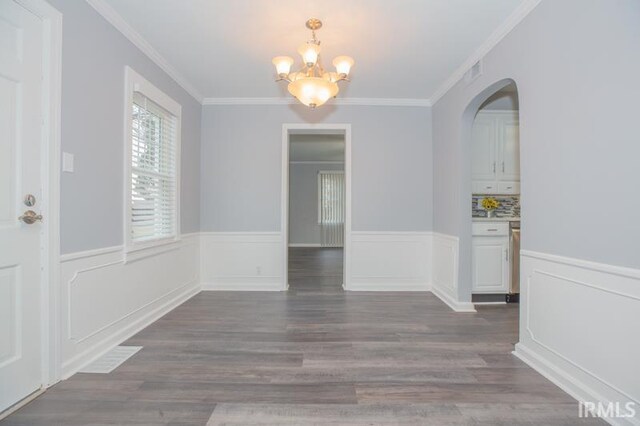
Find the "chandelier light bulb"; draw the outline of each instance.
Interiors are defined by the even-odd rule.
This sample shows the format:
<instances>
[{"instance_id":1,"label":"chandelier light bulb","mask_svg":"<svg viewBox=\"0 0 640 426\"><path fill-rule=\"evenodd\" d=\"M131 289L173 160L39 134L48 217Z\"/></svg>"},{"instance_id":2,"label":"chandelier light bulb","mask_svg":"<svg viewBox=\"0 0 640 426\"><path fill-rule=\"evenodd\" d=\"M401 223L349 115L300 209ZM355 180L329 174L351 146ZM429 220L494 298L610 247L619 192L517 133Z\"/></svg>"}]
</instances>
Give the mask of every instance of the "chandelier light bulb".
<instances>
[{"instance_id":1,"label":"chandelier light bulb","mask_svg":"<svg viewBox=\"0 0 640 426\"><path fill-rule=\"evenodd\" d=\"M279 77L282 78L286 77L289 73L292 66L294 62L293 58L286 56L280 56L273 58L272 62L275 66Z\"/></svg>"},{"instance_id":2,"label":"chandelier light bulb","mask_svg":"<svg viewBox=\"0 0 640 426\"><path fill-rule=\"evenodd\" d=\"M348 56L338 56L333 60L333 64L336 68L337 73L340 75L348 76L351 68L354 64L354 60Z\"/></svg>"},{"instance_id":3,"label":"chandelier light bulb","mask_svg":"<svg viewBox=\"0 0 640 426\"><path fill-rule=\"evenodd\" d=\"M298 48L298 51L302 57L304 63L309 67L314 66L318 60L320 52L320 46L312 42L309 42L302 45Z\"/></svg>"}]
</instances>

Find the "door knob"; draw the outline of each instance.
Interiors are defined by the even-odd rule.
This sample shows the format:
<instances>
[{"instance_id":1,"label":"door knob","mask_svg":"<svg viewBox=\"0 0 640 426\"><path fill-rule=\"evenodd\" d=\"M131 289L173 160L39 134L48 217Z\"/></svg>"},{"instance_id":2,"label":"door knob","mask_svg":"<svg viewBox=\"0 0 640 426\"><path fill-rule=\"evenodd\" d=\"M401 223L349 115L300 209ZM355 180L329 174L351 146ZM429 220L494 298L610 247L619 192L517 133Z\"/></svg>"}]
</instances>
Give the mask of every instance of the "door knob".
<instances>
[{"instance_id":1,"label":"door knob","mask_svg":"<svg viewBox=\"0 0 640 426\"><path fill-rule=\"evenodd\" d=\"M41 214L37 214L32 210L27 210L17 219L20 220L26 224L30 225L35 223L35 222L39 221L41 222L43 218Z\"/></svg>"}]
</instances>

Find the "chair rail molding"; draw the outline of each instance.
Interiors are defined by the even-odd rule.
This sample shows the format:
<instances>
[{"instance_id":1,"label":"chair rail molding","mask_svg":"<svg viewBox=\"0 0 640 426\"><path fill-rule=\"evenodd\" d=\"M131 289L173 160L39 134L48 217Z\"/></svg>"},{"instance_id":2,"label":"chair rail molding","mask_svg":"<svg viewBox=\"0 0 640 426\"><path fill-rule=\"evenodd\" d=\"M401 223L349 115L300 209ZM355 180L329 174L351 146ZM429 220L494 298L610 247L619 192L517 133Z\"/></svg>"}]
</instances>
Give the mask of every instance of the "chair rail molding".
<instances>
[{"instance_id":1,"label":"chair rail molding","mask_svg":"<svg viewBox=\"0 0 640 426\"><path fill-rule=\"evenodd\" d=\"M635 338L636 330L631 329L633 324L640 324L640 270L614 266L549 254L523 250L521 256L520 341L516 346L514 354L580 401L596 401L607 404L633 402L640 408L640 387L637 379L640 375L640 341ZM640 424L640 419L610 419L613 424Z\"/></svg>"},{"instance_id":2,"label":"chair rail molding","mask_svg":"<svg viewBox=\"0 0 640 426\"><path fill-rule=\"evenodd\" d=\"M199 252L199 235L182 235L181 240L161 251L151 249L132 262L126 260L123 246L96 249L63 255L60 271L62 286L59 293L63 312L61 340L61 378L68 378L84 366L150 324L200 291L200 284L198 264Z\"/></svg>"}]
</instances>

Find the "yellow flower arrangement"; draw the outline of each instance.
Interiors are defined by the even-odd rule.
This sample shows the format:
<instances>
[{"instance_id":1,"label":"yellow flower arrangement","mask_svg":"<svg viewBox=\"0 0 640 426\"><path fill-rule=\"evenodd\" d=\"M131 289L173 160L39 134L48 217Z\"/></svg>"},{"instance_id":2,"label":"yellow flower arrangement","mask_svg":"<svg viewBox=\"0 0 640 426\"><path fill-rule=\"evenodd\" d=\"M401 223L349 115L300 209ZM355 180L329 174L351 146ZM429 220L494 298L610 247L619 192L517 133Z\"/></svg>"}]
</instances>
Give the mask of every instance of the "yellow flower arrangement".
<instances>
[{"instance_id":1,"label":"yellow flower arrangement","mask_svg":"<svg viewBox=\"0 0 640 426\"><path fill-rule=\"evenodd\" d=\"M482 207L486 210L493 210L497 209L500 205L500 203L493 197L484 197L481 203Z\"/></svg>"}]
</instances>

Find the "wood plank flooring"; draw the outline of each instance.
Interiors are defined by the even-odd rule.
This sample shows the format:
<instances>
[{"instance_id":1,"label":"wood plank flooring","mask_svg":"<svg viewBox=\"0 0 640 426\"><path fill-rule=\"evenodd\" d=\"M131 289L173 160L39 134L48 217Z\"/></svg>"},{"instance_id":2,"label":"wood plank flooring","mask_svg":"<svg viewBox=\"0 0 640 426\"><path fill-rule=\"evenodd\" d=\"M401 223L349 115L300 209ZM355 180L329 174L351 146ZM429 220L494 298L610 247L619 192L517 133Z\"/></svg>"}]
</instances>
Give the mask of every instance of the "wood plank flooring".
<instances>
[{"instance_id":1,"label":"wood plank flooring","mask_svg":"<svg viewBox=\"0 0 640 426\"><path fill-rule=\"evenodd\" d=\"M145 347L111 374L75 374L0 423L4 426L15 425L314 425L549 425L604 424L595 420L577 419L577 402L510 354L517 339L518 305L481 307L476 314L454 313L431 293L346 293L342 291L342 251L338 249L297 249L290 250L290 289L287 293L202 292L124 343Z\"/></svg>"}]
</instances>

